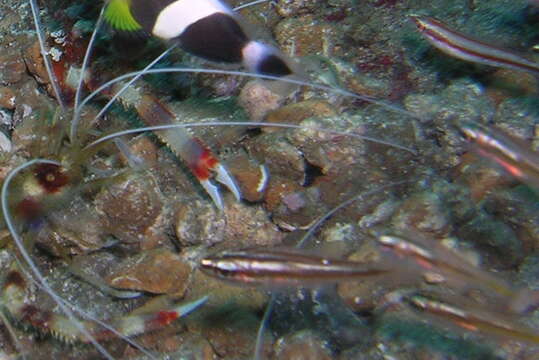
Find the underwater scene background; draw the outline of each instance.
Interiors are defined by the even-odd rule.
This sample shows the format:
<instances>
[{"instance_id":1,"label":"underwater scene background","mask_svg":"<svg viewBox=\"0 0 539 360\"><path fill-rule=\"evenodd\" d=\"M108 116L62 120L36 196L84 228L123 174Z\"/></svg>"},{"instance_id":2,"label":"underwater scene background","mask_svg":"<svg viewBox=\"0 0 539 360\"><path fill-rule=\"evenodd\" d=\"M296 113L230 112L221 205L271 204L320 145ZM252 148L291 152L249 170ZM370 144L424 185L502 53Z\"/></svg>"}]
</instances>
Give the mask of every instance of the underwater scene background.
<instances>
[{"instance_id":1,"label":"underwater scene background","mask_svg":"<svg viewBox=\"0 0 539 360\"><path fill-rule=\"evenodd\" d=\"M122 75L142 70L172 44L143 33L126 33L98 20L104 2L53 0L37 2L38 32L29 0L0 0L0 169L3 223L0 227L0 359L539 359L539 81L539 2L530 0L413 0L280 0L260 2L238 10L249 36L278 48L297 73L286 79L269 80L241 74L242 66L211 62L174 47L151 68L179 71L147 74L130 84L127 77L102 90L99 86ZM192 123L196 126L132 133L100 141L107 134L140 127ZM84 59L94 30L100 23L86 66ZM104 105L121 90L117 100L101 115ZM42 56L45 51L51 64L52 80ZM230 7L242 6L245 1L227 1ZM84 97L97 90L87 102Z\"/></svg>"}]
</instances>

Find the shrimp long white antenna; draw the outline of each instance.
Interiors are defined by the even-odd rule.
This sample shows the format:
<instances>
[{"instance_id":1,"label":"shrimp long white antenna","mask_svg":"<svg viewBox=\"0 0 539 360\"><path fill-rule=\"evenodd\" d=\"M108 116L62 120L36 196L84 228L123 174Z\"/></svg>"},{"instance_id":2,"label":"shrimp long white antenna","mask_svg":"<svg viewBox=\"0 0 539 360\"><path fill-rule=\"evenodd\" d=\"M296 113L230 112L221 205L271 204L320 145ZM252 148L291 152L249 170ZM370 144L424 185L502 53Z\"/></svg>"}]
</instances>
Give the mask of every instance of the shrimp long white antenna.
<instances>
[{"instance_id":1,"label":"shrimp long white antenna","mask_svg":"<svg viewBox=\"0 0 539 360\"><path fill-rule=\"evenodd\" d=\"M260 360L261 358L263 342L263 338L265 330L265 324L267 324L272 313L275 302L277 297L275 293L272 293L270 299L265 310L263 316L261 320L261 324L258 329L256 338L255 342L255 346L253 360Z\"/></svg>"},{"instance_id":2,"label":"shrimp long white antenna","mask_svg":"<svg viewBox=\"0 0 539 360\"><path fill-rule=\"evenodd\" d=\"M75 109L74 120L78 122L82 107L84 106L102 91L118 82L137 76L149 74L174 73L197 73L214 74L238 76L248 77L269 80L280 81L296 85L304 86L320 90L327 91L360 100L383 107L391 111L405 115L415 119L419 119L418 115L412 113L398 106L367 96L354 93L344 89L313 83L293 78L285 77L279 77L268 75L239 71L234 71L214 69L188 68L162 68L160 69L151 69L127 73L117 77L103 84L87 96L81 103L78 109Z\"/></svg>"},{"instance_id":3,"label":"shrimp long white antenna","mask_svg":"<svg viewBox=\"0 0 539 360\"><path fill-rule=\"evenodd\" d=\"M30 5L38 39L40 50L47 73L49 77L54 94L59 105L64 112L66 108L61 96L60 88L58 84L58 80L56 76L52 70L52 66L48 57L48 53L43 36L41 24L39 18L39 9L37 5L36 0L29 0Z\"/></svg>"},{"instance_id":4,"label":"shrimp long white antenna","mask_svg":"<svg viewBox=\"0 0 539 360\"><path fill-rule=\"evenodd\" d=\"M294 124L278 123L253 122L249 121L244 122L234 121L225 121L223 122L198 122L178 124L158 125L124 130L104 136L92 142L85 147L85 150L104 142L121 136L151 131L167 130L175 128L203 127L216 126L260 126L267 127L288 128L306 130L318 131L338 135L347 136L400 149L411 153L417 155L416 151L410 148L387 141L381 140L371 137L348 132L333 130L324 128L308 127Z\"/></svg>"},{"instance_id":5,"label":"shrimp long white antenna","mask_svg":"<svg viewBox=\"0 0 539 360\"><path fill-rule=\"evenodd\" d=\"M84 82L85 74L95 41L98 31L99 33L104 16L104 11L108 3L105 3L101 9L89 42L84 56L82 65L80 75L77 86L74 101L74 109L77 109L80 101L82 86ZM70 133L70 138L72 142L74 139L74 134Z\"/></svg>"},{"instance_id":6,"label":"shrimp long white antenna","mask_svg":"<svg viewBox=\"0 0 539 360\"><path fill-rule=\"evenodd\" d=\"M252 6L263 3L268 1L270 0L256 0L238 6L232 9L235 11L238 11L242 9L247 7Z\"/></svg>"},{"instance_id":7,"label":"shrimp long white antenna","mask_svg":"<svg viewBox=\"0 0 539 360\"><path fill-rule=\"evenodd\" d=\"M302 248L307 240L313 235L324 222L340 210L359 200L377 193L389 188L411 182L410 180L404 180L380 186L366 192L360 194L344 201L319 218L304 235L297 244L296 248ZM254 360L261 360L261 352L263 344L263 337L267 321L271 315L276 298L276 296L272 295L264 313L260 326L257 333L254 356L253 355Z\"/></svg>"},{"instance_id":8,"label":"shrimp long white antenna","mask_svg":"<svg viewBox=\"0 0 539 360\"><path fill-rule=\"evenodd\" d=\"M98 120L127 89L137 80L168 54L172 50L176 47L176 43L167 49L163 52L151 62L137 75L131 78L127 83L123 85L121 89L115 93L112 97L101 109L98 114L94 117L94 121ZM80 120L80 116L75 116L80 113L80 109L77 107L75 107L74 117L72 121L70 133L70 138L74 139L76 135L78 124ZM81 108L82 106L85 104L81 104Z\"/></svg>"},{"instance_id":9,"label":"shrimp long white antenna","mask_svg":"<svg viewBox=\"0 0 539 360\"><path fill-rule=\"evenodd\" d=\"M61 164L55 161L46 159L34 159L23 164L12 170L6 177L2 186L0 197L2 212L9 231L21 255L31 271L44 290L50 295L57 304L61 310L73 323L77 330L87 338L105 358L112 360L115 359L97 341L87 330L75 316L72 310L67 306L61 297L56 294L48 284L41 272L37 267L27 251L19 234L13 223L9 209L8 202L8 192L9 186L13 178L21 171L35 164L51 164L60 166Z\"/></svg>"}]
</instances>

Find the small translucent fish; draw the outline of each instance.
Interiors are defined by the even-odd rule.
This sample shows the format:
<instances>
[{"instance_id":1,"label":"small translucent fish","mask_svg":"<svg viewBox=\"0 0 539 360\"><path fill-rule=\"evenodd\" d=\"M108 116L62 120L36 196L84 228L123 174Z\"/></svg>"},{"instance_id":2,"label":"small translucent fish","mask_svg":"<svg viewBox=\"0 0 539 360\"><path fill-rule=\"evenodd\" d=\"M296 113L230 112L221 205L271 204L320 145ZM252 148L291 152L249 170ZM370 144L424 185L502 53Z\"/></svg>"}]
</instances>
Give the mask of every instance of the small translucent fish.
<instances>
[{"instance_id":1,"label":"small translucent fish","mask_svg":"<svg viewBox=\"0 0 539 360\"><path fill-rule=\"evenodd\" d=\"M466 122L459 125L461 130L467 138L475 144L479 154L493 161L499 165L511 175L532 186L539 188L539 153L532 151L529 145L521 140L504 133L493 127L488 128L481 124Z\"/></svg>"},{"instance_id":2,"label":"small translucent fish","mask_svg":"<svg viewBox=\"0 0 539 360\"><path fill-rule=\"evenodd\" d=\"M458 302L459 306L432 299L428 297L420 295L414 295L408 299L413 306L429 314L452 323L473 332L481 332L487 335L493 335L505 339L510 338L519 341L537 344L539 343L539 334L534 330L519 323L517 317L511 314L503 314L496 310L489 310L488 307L468 304L466 300L453 298L454 302Z\"/></svg>"},{"instance_id":3,"label":"small translucent fish","mask_svg":"<svg viewBox=\"0 0 539 360\"><path fill-rule=\"evenodd\" d=\"M225 280L240 284L266 286L303 286L324 284L342 281L353 281L388 274L392 268L374 264L363 264L351 261L332 259L314 255L300 253L294 249L249 249L243 251L225 252L202 259L200 263L202 271L209 275Z\"/></svg>"},{"instance_id":4,"label":"small translucent fish","mask_svg":"<svg viewBox=\"0 0 539 360\"><path fill-rule=\"evenodd\" d=\"M474 39L451 28L440 21L434 18L426 16L412 15L411 18L414 22L423 36L434 46L445 53L462 60L497 67L529 72L538 75L539 73L539 64L531 61L522 56L505 49Z\"/></svg>"},{"instance_id":5,"label":"small translucent fish","mask_svg":"<svg viewBox=\"0 0 539 360\"><path fill-rule=\"evenodd\" d=\"M443 275L443 280L462 287L466 289L471 288L477 288L487 290L486 293L489 294L493 291L501 298L512 297L515 291L507 284L489 273L478 268L463 258L444 246L434 241L430 241L426 239L420 234L412 233L406 237L385 235L378 237L379 243L399 257L413 260L418 265L427 272L437 273Z\"/></svg>"}]
</instances>

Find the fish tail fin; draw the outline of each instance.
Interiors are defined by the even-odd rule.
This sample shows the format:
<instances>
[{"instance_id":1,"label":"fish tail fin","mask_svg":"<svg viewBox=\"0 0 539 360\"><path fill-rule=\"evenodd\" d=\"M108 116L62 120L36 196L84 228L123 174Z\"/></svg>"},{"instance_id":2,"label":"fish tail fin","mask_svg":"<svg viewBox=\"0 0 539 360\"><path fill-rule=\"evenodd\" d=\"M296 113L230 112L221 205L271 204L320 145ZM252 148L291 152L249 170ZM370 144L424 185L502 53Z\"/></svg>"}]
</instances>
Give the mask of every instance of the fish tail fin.
<instances>
[{"instance_id":1,"label":"fish tail fin","mask_svg":"<svg viewBox=\"0 0 539 360\"><path fill-rule=\"evenodd\" d=\"M131 12L130 7L130 0L110 0L107 5L105 11L104 15L106 23L114 29L121 32L125 32L129 33L142 31L143 29L141 25L136 21Z\"/></svg>"},{"instance_id":2,"label":"fish tail fin","mask_svg":"<svg viewBox=\"0 0 539 360\"><path fill-rule=\"evenodd\" d=\"M148 35L132 15L130 7L130 0L109 0L104 11L104 19L109 28L113 30L113 45L117 53L122 57L127 59L137 57L144 50L144 45L148 39Z\"/></svg>"}]
</instances>

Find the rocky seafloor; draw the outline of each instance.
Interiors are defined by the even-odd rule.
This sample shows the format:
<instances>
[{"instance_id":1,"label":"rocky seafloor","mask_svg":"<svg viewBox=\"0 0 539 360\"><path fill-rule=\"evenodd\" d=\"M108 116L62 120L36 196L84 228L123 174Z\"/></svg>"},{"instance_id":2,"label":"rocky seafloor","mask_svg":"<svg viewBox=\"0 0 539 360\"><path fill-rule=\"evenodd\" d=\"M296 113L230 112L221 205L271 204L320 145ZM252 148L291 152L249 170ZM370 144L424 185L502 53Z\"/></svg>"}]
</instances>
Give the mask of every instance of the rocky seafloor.
<instances>
[{"instance_id":1,"label":"rocky seafloor","mask_svg":"<svg viewBox=\"0 0 539 360\"><path fill-rule=\"evenodd\" d=\"M271 92L261 84L240 76L205 74L152 75L132 87L132 93L149 92L186 122L226 120L289 123L358 134L405 146L412 151L334 133L311 130L245 126L228 127L208 126L191 131L214 152L237 180L244 199L238 202L223 188L225 210L219 211L186 167L155 133L123 138L142 166L131 166L112 143L90 155L68 142L62 121L71 117L72 88L62 83L67 109L59 109L43 66L29 6L26 1L0 0L0 178L29 159L50 158L71 164L69 189L59 198L44 199L48 210L36 224L19 226L29 252L53 288L63 298L102 320L145 306L157 308L160 301L192 300L207 294L210 300L193 314L162 329L135 337L134 341L153 352L156 358L187 359L247 359L253 356L257 330L272 292L278 297L264 335L263 359L538 359L539 345L510 336L473 331L426 315L405 305L382 306L386 295L415 286L405 282L349 282L321 289L257 289L228 285L197 270L199 258L221 250L254 247L293 246L320 217L344 201L381 186L403 182L359 199L327 220L306 245L311 251L341 258L365 259L377 251L373 233L419 231L435 243L448 242L480 267L519 288L539 289L539 193L474 152L455 124L467 121L493 126L526 142L531 149L539 151L539 109L537 77L526 73L472 64L449 57L428 44L408 17L412 14L430 15L459 30L539 59L530 49L539 42L539 6L530 1L500 0L409 1L389 0L278 0L255 5L241 11L254 33L299 63L313 81L375 98L406 109L412 116L337 93L301 87L287 97ZM41 19L57 72L79 66L101 4L56 0L40 2ZM102 357L92 345L65 342L15 319L5 310L0 325L0 359L94 359ZM142 67L166 48L160 41L140 38L119 43L105 27L98 36L90 64L88 87ZM121 102L96 124L91 120L105 102L104 96L91 102L83 114L80 142L87 143L103 133L144 125L134 110ZM72 266L117 289L142 291L137 299L117 299L73 275ZM146 358L127 342L113 338L102 344L115 359ZM175 49L160 66L218 68ZM1 231L0 267L5 274L17 253L5 226ZM57 311L53 299L34 285L26 300ZM539 315L532 310L518 321L539 332ZM24 180L15 181L10 196L17 201L25 196ZM455 291L441 283L433 291L442 299ZM270 175L266 187L259 187L263 168Z\"/></svg>"}]
</instances>

